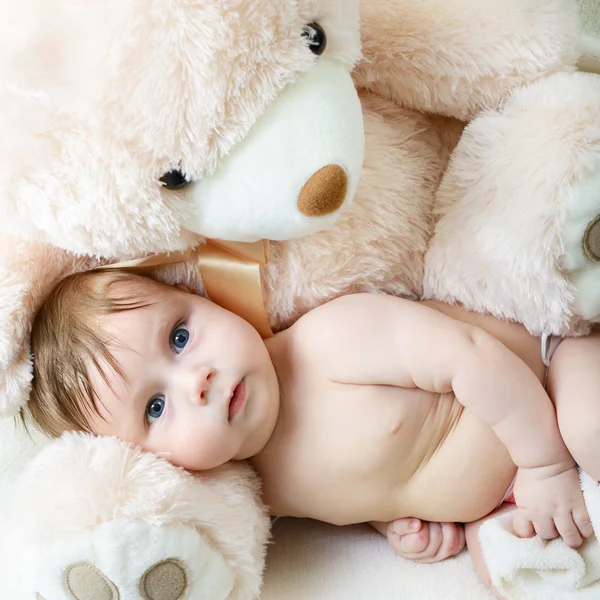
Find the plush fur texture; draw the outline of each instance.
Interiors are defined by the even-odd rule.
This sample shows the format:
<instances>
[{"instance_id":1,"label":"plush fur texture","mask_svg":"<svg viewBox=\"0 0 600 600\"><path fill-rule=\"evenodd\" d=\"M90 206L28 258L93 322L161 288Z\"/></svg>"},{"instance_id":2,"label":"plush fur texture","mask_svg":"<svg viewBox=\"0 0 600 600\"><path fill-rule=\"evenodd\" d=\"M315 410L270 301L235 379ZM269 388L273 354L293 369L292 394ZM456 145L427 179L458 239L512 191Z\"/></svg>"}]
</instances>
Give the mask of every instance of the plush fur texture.
<instances>
[{"instance_id":1,"label":"plush fur texture","mask_svg":"<svg viewBox=\"0 0 600 600\"><path fill-rule=\"evenodd\" d=\"M594 284L579 285L570 267L585 219L579 205L593 215L597 163L598 82L573 73L578 54L579 24L574 0L354 0L23 0L2 0L0 31L0 412L12 414L27 401L31 367L27 338L33 315L53 284L68 273L145 254L189 248L203 241L183 227L192 210L185 191L167 191L159 182L164 173L179 168L190 180L210 176L244 139L274 98L318 61L301 34L308 23L318 22L329 36L324 56L352 70L360 57L360 33L364 55L352 73L362 101L365 130L365 165L354 200L331 229L295 240L273 243L264 276L264 293L272 327L285 328L310 309L339 295L361 291L419 298L423 293L524 322L532 331L583 331L588 322ZM45 552L51 536L59 557L47 576L57 581L68 555L73 561L101 535L114 564L136 547L147 547L136 568L155 560L178 536L214 549L237 575L241 599L257 593L266 529L252 476L226 469L212 479L197 480L111 440L69 437L49 447L15 486L14 522L28 534L22 538L31 552ZM156 273L162 280L183 283L202 294L203 288L196 265L192 262ZM42 523L40 500L46 496L55 502ZM49 472L61 478L60 488L52 489ZM124 539L114 540L115 523L123 527ZM124 589L133 590L133 579L124 578ZM584 319L576 307L589 307Z\"/></svg>"},{"instance_id":2,"label":"plush fur texture","mask_svg":"<svg viewBox=\"0 0 600 600\"><path fill-rule=\"evenodd\" d=\"M8 234L0 236L0 279L1 283L0 304L0 341L0 363L3 367L0 371L0 414L13 415L17 413L18 408L26 402L32 376L32 358L28 350L31 319L44 297L59 279L72 273L97 266L98 261L89 257L77 256L50 245L32 242Z\"/></svg>"},{"instance_id":3,"label":"plush fur texture","mask_svg":"<svg viewBox=\"0 0 600 600\"><path fill-rule=\"evenodd\" d=\"M20 573L19 591L32 595L37 591L47 599L59 600L60 587L48 573L60 573L61 561L66 561L74 546L80 551L77 562L93 562L120 590L126 599L139 585L139 579L151 565L174 556L186 561L194 572L194 559L198 561L198 575L205 568L202 564L211 550L224 559L224 564L213 566L233 573L232 592L220 597L243 600L255 597L260 588L270 521L259 499L259 486L251 470L241 465L230 466L196 477L158 458L111 438L95 438L88 435L72 434L49 446L31 462L10 492L10 498L4 506L0 550L4 569L11 565L15 573ZM152 539L152 547L134 543L125 553L114 555L115 545L127 545L127 527L137 523L141 531L131 536L145 543ZM189 591L191 598L201 598L210 586L195 575ZM98 538L92 549L82 542L89 534ZM109 528L116 519L120 526L114 532ZM37 584L49 586L49 590L31 588ZM173 526L177 531L174 541L170 541ZM69 490L68 495L56 489L58 482L62 490ZM118 564L126 559L128 569ZM54 560L55 553L61 555L59 561ZM11 597L26 598L21 594Z\"/></svg>"},{"instance_id":4,"label":"plush fur texture","mask_svg":"<svg viewBox=\"0 0 600 600\"><path fill-rule=\"evenodd\" d=\"M24 3L3 2L5 16L0 24L0 83L0 128L4 133L0 147L0 230L52 244L77 253L116 257L188 247L194 240L181 226L190 209L182 195L164 190L158 178L177 167L194 180L214 171L220 159L242 140L254 122L281 90L316 61L301 34L306 24L317 20L329 31L328 57L352 66L359 56L358 2L302 0L254 0L250 2L215 0L209 3L193 0L109 0L105 2L32 0Z\"/></svg>"},{"instance_id":5,"label":"plush fur texture","mask_svg":"<svg viewBox=\"0 0 600 600\"><path fill-rule=\"evenodd\" d=\"M504 0L497 2L486 0L429 0L425 3L408 0L379 0L362 4L364 60L356 71L356 80L359 87L371 90L402 105L422 111L447 115L468 121L484 108L493 108L510 95L514 89L555 71L572 70L578 57L579 24L577 7L573 0Z\"/></svg>"},{"instance_id":6,"label":"plush fur texture","mask_svg":"<svg viewBox=\"0 0 600 600\"><path fill-rule=\"evenodd\" d=\"M127 3L92 5L81 0L53 5L33 0L9 8L2 42L12 49L13 60L0 59L0 80L5 82L0 108L1 130L9 132L0 143L0 231L78 253L117 261L144 253L183 249L200 241L182 227L190 209L184 193L166 191L157 180L168 170L179 167L191 178L204 177L242 139L272 98L315 60L300 35L307 22L319 21L329 35L326 56L352 67L359 55L357 20L358 2L278 2L217 0L209 5L192 1L131 0ZM513 91L559 70L569 74L577 59L577 7L571 0L478 3L477 11L462 0L414 5L403 0L379 0L361 5L364 57L354 74L363 104L366 146L365 168L353 204L330 230L297 240L274 244L265 276L265 297L273 328L286 327L307 310L338 295L361 290L416 297L422 294L425 250L433 232L433 212L438 184L462 130L460 121L422 113L427 110L466 119L484 109L501 105ZM0 329L0 409L14 410L26 402L28 364L23 335L45 288L36 283L41 277L51 284L72 268L74 258L64 255L36 268L21 268L21 297L0 290L0 310L11 322ZM159 274L164 280L184 279L198 293L203 289L194 264ZM434 266L436 293L442 298L451 286ZM78 25L82 18L103 25L84 29ZM471 24L465 34L466 10ZM484 301L472 306L485 311Z\"/></svg>"},{"instance_id":7,"label":"plush fur texture","mask_svg":"<svg viewBox=\"0 0 600 600\"><path fill-rule=\"evenodd\" d=\"M426 261L425 295L447 301L460 301L469 308L526 324L533 333L564 335L584 333L592 323L600 321L600 266L586 257L582 248L582 239L588 225L600 212L600 76L581 73L561 73L515 92L510 100L497 110L486 112L468 126L453 156L437 194L436 213L439 219Z\"/></svg>"}]
</instances>

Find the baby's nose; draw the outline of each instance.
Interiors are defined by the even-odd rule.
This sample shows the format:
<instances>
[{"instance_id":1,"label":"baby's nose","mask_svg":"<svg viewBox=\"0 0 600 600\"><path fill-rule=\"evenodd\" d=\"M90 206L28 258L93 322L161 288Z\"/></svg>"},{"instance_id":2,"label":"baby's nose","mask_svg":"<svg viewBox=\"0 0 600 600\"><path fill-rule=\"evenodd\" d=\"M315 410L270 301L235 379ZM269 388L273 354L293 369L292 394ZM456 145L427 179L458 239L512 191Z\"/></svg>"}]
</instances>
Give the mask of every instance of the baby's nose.
<instances>
[{"instance_id":1,"label":"baby's nose","mask_svg":"<svg viewBox=\"0 0 600 600\"><path fill-rule=\"evenodd\" d=\"M193 386L191 390L192 402L201 405L206 405L208 398L208 394L215 371L212 367L201 367L196 372L194 378L192 376Z\"/></svg>"}]
</instances>

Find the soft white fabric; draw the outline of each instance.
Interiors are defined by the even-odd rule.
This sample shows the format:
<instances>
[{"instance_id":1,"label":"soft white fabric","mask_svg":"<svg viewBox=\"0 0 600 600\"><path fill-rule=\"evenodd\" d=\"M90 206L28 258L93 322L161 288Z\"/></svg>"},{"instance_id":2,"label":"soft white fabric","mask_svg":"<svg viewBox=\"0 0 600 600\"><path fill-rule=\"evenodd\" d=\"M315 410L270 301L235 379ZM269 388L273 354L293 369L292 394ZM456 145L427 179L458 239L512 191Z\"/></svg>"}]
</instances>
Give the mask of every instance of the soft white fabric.
<instances>
[{"instance_id":1,"label":"soft white fabric","mask_svg":"<svg viewBox=\"0 0 600 600\"><path fill-rule=\"evenodd\" d=\"M493 582L498 591L510 600L597 600L600 596L600 544L596 536L589 538L579 550L571 549L560 538L547 543L538 538L520 539L513 534L511 513L506 513L485 523L480 530L480 538L485 559ZM581 480L587 507L596 533L600 533L600 486L587 475L582 474Z\"/></svg>"},{"instance_id":2,"label":"soft white fabric","mask_svg":"<svg viewBox=\"0 0 600 600\"><path fill-rule=\"evenodd\" d=\"M343 207L347 207L356 191L364 157L364 128L361 104L347 67L339 61L322 60L282 92L259 119L247 136L221 163L215 173L195 183L188 195L194 206L194 215L184 223L186 228L204 236L232 241L285 240L303 236L333 226L339 218L339 210L327 215L317 217L303 215L298 208L298 198L303 187L312 176L329 164L342 167L348 178L348 189ZM225 198L228 210L223 210Z\"/></svg>"},{"instance_id":3,"label":"soft white fabric","mask_svg":"<svg viewBox=\"0 0 600 600\"><path fill-rule=\"evenodd\" d=\"M492 596L477 579L467 552L447 561L433 565L422 565L398 557L391 550L386 540L367 525L341 528L308 520L279 519L273 527L274 539L269 551L262 600L494 600Z\"/></svg>"}]
</instances>

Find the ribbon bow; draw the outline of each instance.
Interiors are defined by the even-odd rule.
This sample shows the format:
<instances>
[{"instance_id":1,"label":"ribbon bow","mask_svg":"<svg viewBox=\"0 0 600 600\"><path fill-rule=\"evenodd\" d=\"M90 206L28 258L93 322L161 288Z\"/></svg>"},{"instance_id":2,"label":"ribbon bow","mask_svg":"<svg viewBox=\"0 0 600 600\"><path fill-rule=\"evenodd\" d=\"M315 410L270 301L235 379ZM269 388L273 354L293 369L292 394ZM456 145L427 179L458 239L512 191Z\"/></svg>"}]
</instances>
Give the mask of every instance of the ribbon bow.
<instances>
[{"instance_id":1,"label":"ribbon bow","mask_svg":"<svg viewBox=\"0 0 600 600\"><path fill-rule=\"evenodd\" d=\"M207 239L205 243L192 250L152 255L146 257L104 266L103 269L117 269L130 270L138 272L151 271L163 266L185 262L196 258L207 296L216 304L238 315L250 323L264 339L273 335L266 313L263 296L260 268L268 263L269 241L265 240L251 243Z\"/></svg>"}]
</instances>

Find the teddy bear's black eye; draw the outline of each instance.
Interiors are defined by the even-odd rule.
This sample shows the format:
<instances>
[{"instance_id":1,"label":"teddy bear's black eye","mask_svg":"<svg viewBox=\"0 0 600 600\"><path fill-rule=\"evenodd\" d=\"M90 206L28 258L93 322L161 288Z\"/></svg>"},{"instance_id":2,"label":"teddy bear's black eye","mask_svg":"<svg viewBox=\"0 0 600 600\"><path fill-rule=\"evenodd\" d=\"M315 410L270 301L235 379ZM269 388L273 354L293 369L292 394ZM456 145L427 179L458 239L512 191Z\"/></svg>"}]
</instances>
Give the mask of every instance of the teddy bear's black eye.
<instances>
[{"instance_id":1,"label":"teddy bear's black eye","mask_svg":"<svg viewBox=\"0 0 600 600\"><path fill-rule=\"evenodd\" d=\"M310 49L316 56L320 56L324 53L327 46L327 37L323 28L317 23L311 23L304 27L302 35L308 40L308 44Z\"/></svg>"},{"instance_id":2,"label":"teddy bear's black eye","mask_svg":"<svg viewBox=\"0 0 600 600\"><path fill-rule=\"evenodd\" d=\"M185 188L191 184L191 181L186 178L180 170L174 170L167 173L162 177L160 179L166 189L171 190L180 190Z\"/></svg>"}]
</instances>

